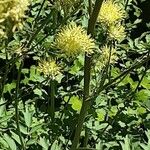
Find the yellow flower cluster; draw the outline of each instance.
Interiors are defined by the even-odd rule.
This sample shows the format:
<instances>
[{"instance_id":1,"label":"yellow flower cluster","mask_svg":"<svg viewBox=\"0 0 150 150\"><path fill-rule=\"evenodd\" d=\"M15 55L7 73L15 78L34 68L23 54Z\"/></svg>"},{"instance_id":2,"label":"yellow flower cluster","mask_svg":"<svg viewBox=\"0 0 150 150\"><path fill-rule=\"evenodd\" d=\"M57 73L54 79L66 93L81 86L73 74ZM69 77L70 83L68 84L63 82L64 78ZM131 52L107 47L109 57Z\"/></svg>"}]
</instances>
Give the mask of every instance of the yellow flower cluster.
<instances>
[{"instance_id":1,"label":"yellow flower cluster","mask_svg":"<svg viewBox=\"0 0 150 150\"><path fill-rule=\"evenodd\" d=\"M6 27L7 26L4 26L6 19L13 27L12 31L13 30L14 32L16 28L21 28L22 26L22 18L23 18L26 16L24 15L26 10L27 10L29 4L29 0L0 0L0 15L1 13L0 18L0 29L1 33L0 31L1 35L3 30L4 33L4 31Z\"/></svg>"},{"instance_id":2,"label":"yellow flower cluster","mask_svg":"<svg viewBox=\"0 0 150 150\"><path fill-rule=\"evenodd\" d=\"M101 69L107 65L108 63L111 64L112 64L117 60L116 49L112 47L108 47L107 45L103 47L102 46L101 52L102 50L102 53L100 57L98 62L97 63L98 68Z\"/></svg>"},{"instance_id":3,"label":"yellow flower cluster","mask_svg":"<svg viewBox=\"0 0 150 150\"><path fill-rule=\"evenodd\" d=\"M125 29L121 24L121 20L122 22L125 17L125 12L115 1L111 0L107 0L103 2L98 18L99 23L100 22L108 28L108 34L111 39L114 39L120 41L124 38L126 34L125 33Z\"/></svg>"},{"instance_id":4,"label":"yellow flower cluster","mask_svg":"<svg viewBox=\"0 0 150 150\"><path fill-rule=\"evenodd\" d=\"M107 0L103 2L99 15L98 20L101 22L103 22L109 25L112 24L116 23L116 22L120 21L125 17L125 13L124 12L118 5L119 4L117 4L112 0Z\"/></svg>"},{"instance_id":5,"label":"yellow flower cluster","mask_svg":"<svg viewBox=\"0 0 150 150\"><path fill-rule=\"evenodd\" d=\"M38 70L44 74L46 76L48 76L52 78L53 79L58 75L60 74L60 67L56 64L57 63L53 60L46 61L44 60L40 62L38 66Z\"/></svg>"},{"instance_id":6,"label":"yellow flower cluster","mask_svg":"<svg viewBox=\"0 0 150 150\"><path fill-rule=\"evenodd\" d=\"M80 26L77 26L76 23L72 22L66 26L57 34L55 42L56 47L59 49L68 56L75 56L77 54L87 52L89 54L91 54L95 48L95 44L93 39L88 35L87 34L85 30Z\"/></svg>"},{"instance_id":7,"label":"yellow flower cluster","mask_svg":"<svg viewBox=\"0 0 150 150\"><path fill-rule=\"evenodd\" d=\"M126 35L124 26L117 24L115 25L111 25L108 29L108 31L109 37L113 39L117 39L119 41L123 40L125 38L125 34Z\"/></svg>"}]
</instances>

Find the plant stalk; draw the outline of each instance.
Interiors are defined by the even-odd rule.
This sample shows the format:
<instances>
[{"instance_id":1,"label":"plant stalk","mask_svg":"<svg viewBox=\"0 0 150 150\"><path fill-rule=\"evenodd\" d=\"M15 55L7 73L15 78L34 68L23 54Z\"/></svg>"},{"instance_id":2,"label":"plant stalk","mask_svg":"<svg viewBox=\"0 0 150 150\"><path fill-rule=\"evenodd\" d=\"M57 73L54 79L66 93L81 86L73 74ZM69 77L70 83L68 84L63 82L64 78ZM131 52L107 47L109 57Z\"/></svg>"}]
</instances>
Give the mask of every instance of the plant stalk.
<instances>
[{"instance_id":1,"label":"plant stalk","mask_svg":"<svg viewBox=\"0 0 150 150\"><path fill-rule=\"evenodd\" d=\"M55 83L54 82L56 81L52 80L51 81L51 114L52 120L54 120L55 110Z\"/></svg>"},{"instance_id":2,"label":"plant stalk","mask_svg":"<svg viewBox=\"0 0 150 150\"><path fill-rule=\"evenodd\" d=\"M79 140L82 129L83 124L88 111L88 109L90 106L91 102L89 101L87 101L87 99L89 96L90 80L91 61L91 56L89 56L85 54L84 69L84 93L83 102L80 114L78 119L78 123L76 128L74 138L72 143L71 150L76 150L76 149L78 145ZM94 8L89 20L87 33L91 35L92 37L93 35L94 29L97 18L102 4L103 0L96 0Z\"/></svg>"},{"instance_id":3,"label":"plant stalk","mask_svg":"<svg viewBox=\"0 0 150 150\"><path fill-rule=\"evenodd\" d=\"M22 137L19 124L19 111L18 107L19 101L18 97L19 91L19 87L21 76L21 72L23 65L23 61L22 61L19 68L18 73L17 81L16 86L15 101L15 115L16 119L15 117L16 121L17 129L19 135L20 143L21 141L22 150L26 150L24 142L22 138Z\"/></svg>"}]
</instances>

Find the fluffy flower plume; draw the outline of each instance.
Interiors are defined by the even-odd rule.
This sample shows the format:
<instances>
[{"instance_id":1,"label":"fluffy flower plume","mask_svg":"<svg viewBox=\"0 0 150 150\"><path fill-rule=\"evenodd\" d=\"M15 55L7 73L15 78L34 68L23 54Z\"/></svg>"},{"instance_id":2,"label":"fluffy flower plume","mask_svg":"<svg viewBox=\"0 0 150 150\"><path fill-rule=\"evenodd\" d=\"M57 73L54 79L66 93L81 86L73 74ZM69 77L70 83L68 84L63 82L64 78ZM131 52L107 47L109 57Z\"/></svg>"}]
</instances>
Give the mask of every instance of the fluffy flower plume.
<instances>
[{"instance_id":1,"label":"fluffy flower plume","mask_svg":"<svg viewBox=\"0 0 150 150\"><path fill-rule=\"evenodd\" d=\"M104 67L108 64L108 61L111 65L112 64L117 60L116 49L108 46L107 45L103 47L102 46L102 50L101 48L102 53L97 64L98 68L100 69Z\"/></svg>"},{"instance_id":2,"label":"fluffy flower plume","mask_svg":"<svg viewBox=\"0 0 150 150\"><path fill-rule=\"evenodd\" d=\"M108 29L109 37L118 41L122 41L125 37L126 36L125 29L123 26L118 24L119 25L111 25Z\"/></svg>"},{"instance_id":3,"label":"fluffy flower plume","mask_svg":"<svg viewBox=\"0 0 150 150\"><path fill-rule=\"evenodd\" d=\"M29 4L29 0L0 0L0 15L1 13L0 20L0 25L4 27L3 23L4 24L5 24L5 20L10 21L11 24L13 24L13 29L11 30L15 31L16 28L21 28L22 26L22 18L23 18L26 16L24 15L26 10L27 10Z\"/></svg>"},{"instance_id":4,"label":"fluffy flower plume","mask_svg":"<svg viewBox=\"0 0 150 150\"><path fill-rule=\"evenodd\" d=\"M58 75L60 74L60 67L56 64L57 63L53 60L46 61L44 60L40 62L38 66L38 70L44 74L46 76L48 76L52 78L53 79Z\"/></svg>"},{"instance_id":5,"label":"fluffy flower plume","mask_svg":"<svg viewBox=\"0 0 150 150\"><path fill-rule=\"evenodd\" d=\"M95 44L93 39L88 35L87 34L85 30L80 26L77 26L76 23L72 22L70 24L66 26L57 34L55 42L57 48L59 49L68 56L76 56L74 55L84 52L88 52L86 53L90 54L92 53L94 48L95 48Z\"/></svg>"},{"instance_id":6,"label":"fluffy flower plume","mask_svg":"<svg viewBox=\"0 0 150 150\"><path fill-rule=\"evenodd\" d=\"M98 18L98 21L101 22L102 22L108 25L113 24L121 20L125 17L125 13L124 10L121 9L119 5L112 0L105 0L107 1L103 2Z\"/></svg>"}]
</instances>

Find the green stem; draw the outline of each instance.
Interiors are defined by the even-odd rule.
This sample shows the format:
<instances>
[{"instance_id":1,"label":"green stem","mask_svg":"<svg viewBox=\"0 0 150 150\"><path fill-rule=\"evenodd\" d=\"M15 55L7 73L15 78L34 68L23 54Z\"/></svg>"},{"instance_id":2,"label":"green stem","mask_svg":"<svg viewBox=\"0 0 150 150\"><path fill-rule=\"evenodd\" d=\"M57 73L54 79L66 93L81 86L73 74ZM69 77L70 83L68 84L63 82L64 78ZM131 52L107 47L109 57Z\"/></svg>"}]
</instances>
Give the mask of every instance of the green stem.
<instances>
[{"instance_id":1,"label":"green stem","mask_svg":"<svg viewBox=\"0 0 150 150\"><path fill-rule=\"evenodd\" d=\"M55 114L55 81L53 80L51 80L51 114L52 120L54 120Z\"/></svg>"},{"instance_id":2,"label":"green stem","mask_svg":"<svg viewBox=\"0 0 150 150\"><path fill-rule=\"evenodd\" d=\"M144 77L145 76L148 69L148 63L147 61L146 66L141 78L138 83L134 91L132 92L131 92L124 97L129 97L129 99L125 99L126 103L126 105L124 106L128 105L129 101L130 103L131 101L134 97L136 95L134 95L138 89ZM103 135L104 133L110 125L111 125L112 126L116 119L118 115L122 112L125 107L123 107L124 108L120 109L114 117L111 123L112 124L109 124L102 130L101 134ZM97 135L97 139L94 141L97 142L99 138Z\"/></svg>"},{"instance_id":3,"label":"green stem","mask_svg":"<svg viewBox=\"0 0 150 150\"><path fill-rule=\"evenodd\" d=\"M92 1L90 0L88 0L89 5L88 10L90 16L92 12Z\"/></svg>"},{"instance_id":4,"label":"green stem","mask_svg":"<svg viewBox=\"0 0 150 150\"><path fill-rule=\"evenodd\" d=\"M22 138L22 137L19 124L19 111L18 107L19 101L18 97L19 91L19 87L21 76L21 72L23 65L23 61L22 61L19 68L18 73L17 81L16 86L15 101L15 116L16 120L17 130L19 135L20 143L21 141L22 150L26 150L24 142Z\"/></svg>"},{"instance_id":5,"label":"green stem","mask_svg":"<svg viewBox=\"0 0 150 150\"><path fill-rule=\"evenodd\" d=\"M89 136L89 131L86 127L85 131L85 135L84 140L83 147L87 147Z\"/></svg>"},{"instance_id":6,"label":"green stem","mask_svg":"<svg viewBox=\"0 0 150 150\"><path fill-rule=\"evenodd\" d=\"M87 147L89 137L89 133L87 132L89 132L87 128L85 130L85 135L83 145L83 147ZM91 16L92 10L92 1L90 0L88 0L88 5L89 7L88 8L89 16Z\"/></svg>"},{"instance_id":7,"label":"green stem","mask_svg":"<svg viewBox=\"0 0 150 150\"><path fill-rule=\"evenodd\" d=\"M72 143L71 150L75 150L77 147L79 140L82 129L83 124L86 116L87 114L88 109L91 103L90 101L87 101L88 96L89 97L90 78L91 62L91 56L89 56L85 55L84 70L84 93L83 102L80 114L78 119L78 123L75 131L75 135ZM103 0L96 0L92 15L90 17L88 27L87 33L93 35L95 24L101 7Z\"/></svg>"},{"instance_id":8,"label":"green stem","mask_svg":"<svg viewBox=\"0 0 150 150\"><path fill-rule=\"evenodd\" d=\"M46 1L47 0L43 0L43 1L37 15L34 21L34 25L33 26L36 24L40 14L43 7Z\"/></svg>"},{"instance_id":9,"label":"green stem","mask_svg":"<svg viewBox=\"0 0 150 150\"><path fill-rule=\"evenodd\" d=\"M95 100L99 94L101 92L105 89L106 89L115 83L117 80L131 72L132 70L138 68L144 64L145 63L149 61L150 60L150 56L148 55L145 59L141 59L141 61L139 61L134 64L129 68L123 72L118 76L115 78L111 80L103 86L102 87L100 86L98 87L96 91L98 91L92 95L90 99L89 97L89 102L92 98L93 99Z\"/></svg>"}]
</instances>

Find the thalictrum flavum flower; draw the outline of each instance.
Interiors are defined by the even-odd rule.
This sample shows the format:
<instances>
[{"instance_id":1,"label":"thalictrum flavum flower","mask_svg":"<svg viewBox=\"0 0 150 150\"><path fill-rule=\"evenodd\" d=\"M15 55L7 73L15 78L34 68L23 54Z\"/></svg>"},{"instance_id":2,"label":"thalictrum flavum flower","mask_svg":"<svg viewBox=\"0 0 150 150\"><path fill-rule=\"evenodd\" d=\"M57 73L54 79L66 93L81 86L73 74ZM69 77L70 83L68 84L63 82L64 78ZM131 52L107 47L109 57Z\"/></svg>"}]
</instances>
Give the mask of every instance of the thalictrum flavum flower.
<instances>
[{"instance_id":1,"label":"thalictrum flavum flower","mask_svg":"<svg viewBox=\"0 0 150 150\"><path fill-rule=\"evenodd\" d=\"M87 35L87 32L81 27L83 26L77 26L77 24L73 22L71 22L71 23L62 28L60 32L57 34L55 42L56 47L59 49L68 56L76 56L78 54L86 52L89 54L91 54L95 48L95 45L94 40L89 36L91 35Z\"/></svg>"}]
</instances>

